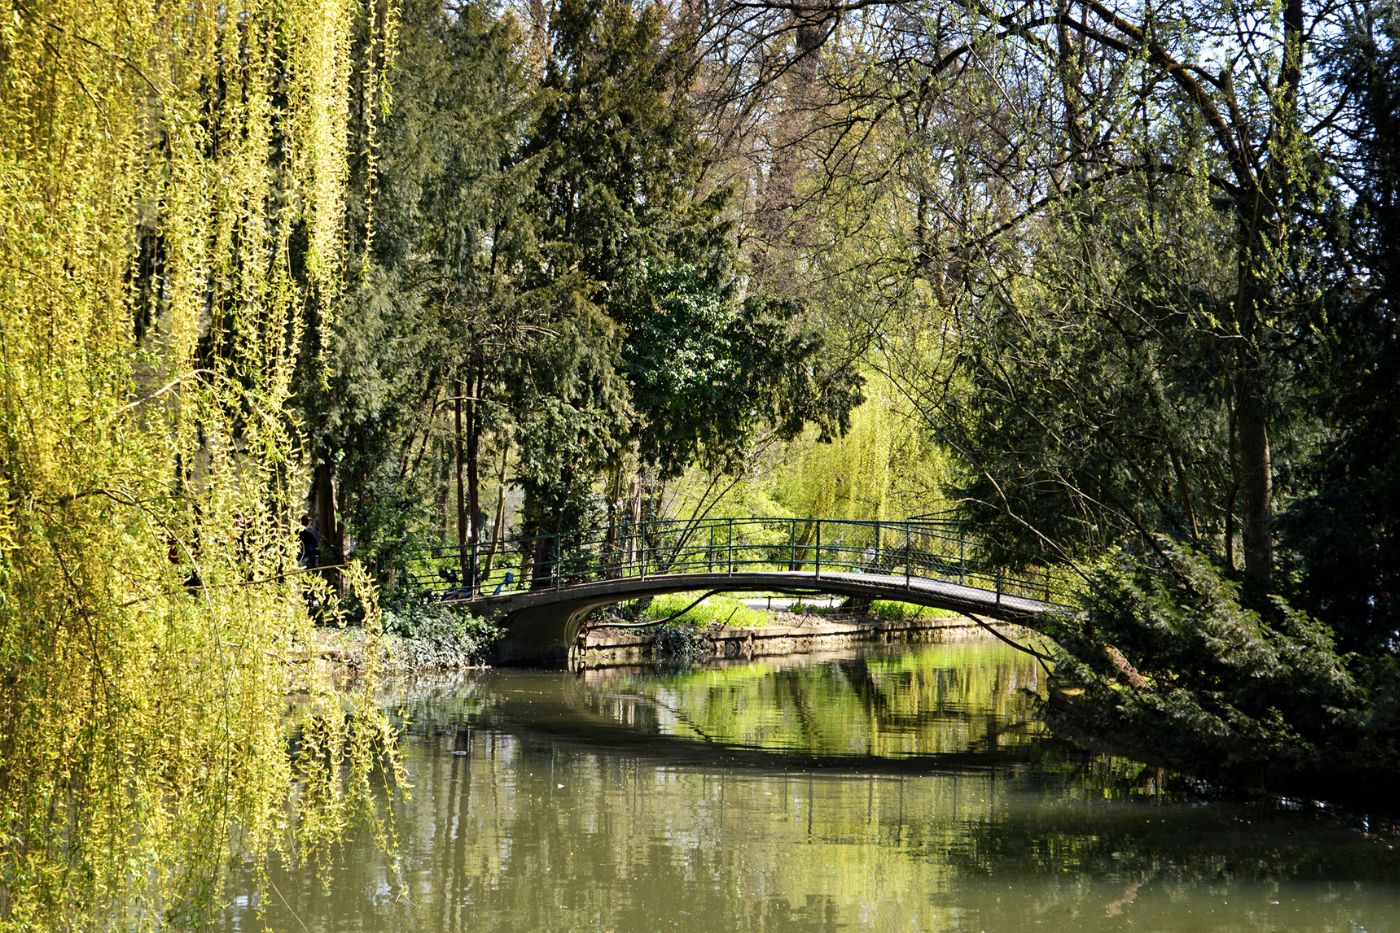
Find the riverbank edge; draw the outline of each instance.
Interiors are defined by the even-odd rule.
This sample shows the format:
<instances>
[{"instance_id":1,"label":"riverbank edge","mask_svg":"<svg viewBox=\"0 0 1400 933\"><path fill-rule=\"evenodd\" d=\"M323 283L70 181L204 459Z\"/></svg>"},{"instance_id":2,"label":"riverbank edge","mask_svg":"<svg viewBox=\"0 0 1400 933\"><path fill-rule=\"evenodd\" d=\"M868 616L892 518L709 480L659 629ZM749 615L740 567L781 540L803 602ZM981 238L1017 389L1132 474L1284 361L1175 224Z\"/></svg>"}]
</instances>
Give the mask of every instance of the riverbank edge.
<instances>
[{"instance_id":1,"label":"riverbank edge","mask_svg":"<svg viewBox=\"0 0 1400 933\"><path fill-rule=\"evenodd\" d=\"M395 677L418 674L448 673L458 671L486 669L490 667L475 646L428 637L416 638L386 632L376 637L380 646L379 654L374 658L376 671L380 676ZM372 639L365 629L357 627L317 627L314 643L309 647L307 654L310 661L335 678L351 678L361 676L368 668L372 659L369 653Z\"/></svg>"},{"instance_id":2,"label":"riverbank edge","mask_svg":"<svg viewBox=\"0 0 1400 933\"><path fill-rule=\"evenodd\" d=\"M758 627L727 627L720 624L694 630L695 660L773 658L834 651L862 646L903 644L991 637L981 624L962 616L915 619L856 618L839 621L816 615L783 613L775 624ZM384 633L376 666L380 675L395 676L491 668L491 664L477 652L431 638L417 638ZM668 654L658 646L658 631L638 632L603 626L585 632L575 658L579 668L596 669L668 660ZM369 637L362 628L317 628L315 643L307 650L308 659L335 677L355 677L369 667ZM995 628L1014 637L1020 627L998 623Z\"/></svg>"}]
</instances>

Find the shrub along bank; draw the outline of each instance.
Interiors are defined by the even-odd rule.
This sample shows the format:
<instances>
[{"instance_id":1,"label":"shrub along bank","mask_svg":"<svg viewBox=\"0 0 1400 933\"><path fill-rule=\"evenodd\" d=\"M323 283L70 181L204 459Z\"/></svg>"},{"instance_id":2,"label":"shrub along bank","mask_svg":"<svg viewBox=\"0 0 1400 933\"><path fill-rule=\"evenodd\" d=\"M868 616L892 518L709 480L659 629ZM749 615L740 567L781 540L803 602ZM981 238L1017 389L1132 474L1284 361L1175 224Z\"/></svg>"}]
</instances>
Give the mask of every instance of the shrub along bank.
<instances>
[{"instance_id":1,"label":"shrub along bank","mask_svg":"<svg viewBox=\"0 0 1400 933\"><path fill-rule=\"evenodd\" d=\"M1340 651L1331 629L1277 595L1257 592L1202 554L1161 540L1150 555L1126 556L1095 575L1085 615L1052 618L1045 630L1058 644L1052 650L1057 688L1051 696L1052 726L1121 747L1133 755L1243 787L1395 808L1391 789L1400 770L1400 659Z\"/></svg>"}]
</instances>

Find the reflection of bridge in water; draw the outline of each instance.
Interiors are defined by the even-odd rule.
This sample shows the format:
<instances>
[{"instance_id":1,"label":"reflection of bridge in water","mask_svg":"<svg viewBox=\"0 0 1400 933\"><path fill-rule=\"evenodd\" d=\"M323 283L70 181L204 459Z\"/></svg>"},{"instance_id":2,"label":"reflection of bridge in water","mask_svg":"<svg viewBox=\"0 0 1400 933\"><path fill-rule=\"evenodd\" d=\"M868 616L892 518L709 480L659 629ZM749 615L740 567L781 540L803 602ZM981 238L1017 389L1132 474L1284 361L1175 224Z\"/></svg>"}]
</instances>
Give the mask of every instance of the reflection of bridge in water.
<instances>
[{"instance_id":1,"label":"reflection of bridge in water","mask_svg":"<svg viewBox=\"0 0 1400 933\"><path fill-rule=\"evenodd\" d=\"M864 521L825 519L728 518L693 521L657 521L552 534L529 535L461 548L443 547L415 558L411 573L420 590L442 601L467 606L476 614L498 618L506 629L500 656L507 661L561 660L575 642L588 612L601 606L642 597L688 591L819 593L901 601L1028 625L1067 601L1049 571L1011 573L986 561L979 543L960 533L951 523L936 520Z\"/></svg>"}]
</instances>

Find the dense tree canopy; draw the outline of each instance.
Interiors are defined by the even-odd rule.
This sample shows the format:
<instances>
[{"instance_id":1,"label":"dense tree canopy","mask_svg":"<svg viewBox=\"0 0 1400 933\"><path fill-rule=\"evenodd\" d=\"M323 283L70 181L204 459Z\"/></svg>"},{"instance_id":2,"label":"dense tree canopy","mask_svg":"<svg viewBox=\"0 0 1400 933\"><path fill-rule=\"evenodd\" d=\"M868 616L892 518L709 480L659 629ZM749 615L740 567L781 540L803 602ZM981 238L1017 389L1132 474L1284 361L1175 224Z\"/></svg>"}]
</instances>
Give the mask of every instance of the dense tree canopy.
<instances>
[{"instance_id":1,"label":"dense tree canopy","mask_svg":"<svg viewBox=\"0 0 1400 933\"><path fill-rule=\"evenodd\" d=\"M519 488L518 528L552 533L584 525L604 510L614 517L640 508L644 492L695 463L720 470L736 468L757 435L793 436L809 423L826 435L842 429L860 382L849 367L829 364L802 301L774 297L745 276L730 187L709 181L710 147L688 102L695 66L693 37L654 6L568 0L529 31L480 4L406 3L390 82L396 97L374 160L357 161L356 183L374 200L373 222L360 221L366 272L326 344L328 378L307 366L303 396L319 467L315 492L323 527L338 534L343 512L349 536L381 571L390 571L405 550L447 533L466 549L505 525L504 491ZM486 516L483 488L497 491L497 516Z\"/></svg>"}]
</instances>

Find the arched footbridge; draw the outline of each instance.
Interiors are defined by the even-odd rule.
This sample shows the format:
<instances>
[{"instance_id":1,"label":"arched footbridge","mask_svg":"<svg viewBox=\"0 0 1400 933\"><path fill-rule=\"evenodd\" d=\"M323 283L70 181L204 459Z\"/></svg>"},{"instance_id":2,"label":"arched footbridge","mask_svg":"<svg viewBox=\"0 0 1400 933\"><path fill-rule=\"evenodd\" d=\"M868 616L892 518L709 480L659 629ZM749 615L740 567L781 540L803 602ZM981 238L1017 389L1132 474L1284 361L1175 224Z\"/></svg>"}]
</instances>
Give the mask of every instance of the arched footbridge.
<instances>
[{"instance_id":1,"label":"arched footbridge","mask_svg":"<svg viewBox=\"0 0 1400 933\"><path fill-rule=\"evenodd\" d=\"M951 523L939 520L861 521L818 518L782 519L752 517L677 521L654 521L553 534L530 535L462 547L441 547L414 557L409 573L420 591L436 600L469 607L475 614L500 620L505 631L498 653L507 662L557 662L566 657L591 609L648 596L690 591L814 593L896 600L1025 625L1067 604L1069 595L1049 570L1010 573L985 561L977 542L960 533Z\"/></svg>"}]
</instances>

